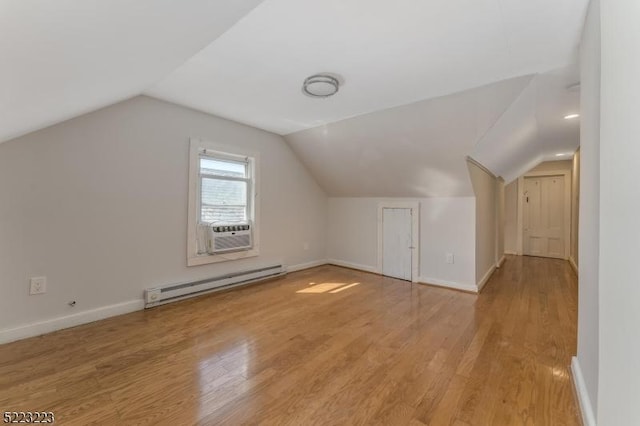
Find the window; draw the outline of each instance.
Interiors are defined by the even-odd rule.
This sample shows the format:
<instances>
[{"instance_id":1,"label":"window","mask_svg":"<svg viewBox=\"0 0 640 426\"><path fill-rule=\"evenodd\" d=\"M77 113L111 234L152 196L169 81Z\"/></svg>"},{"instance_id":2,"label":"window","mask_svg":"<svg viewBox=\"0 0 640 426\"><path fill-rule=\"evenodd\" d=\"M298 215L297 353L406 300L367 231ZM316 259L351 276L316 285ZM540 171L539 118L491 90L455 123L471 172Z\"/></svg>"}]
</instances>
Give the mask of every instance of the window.
<instances>
[{"instance_id":1,"label":"window","mask_svg":"<svg viewBox=\"0 0 640 426\"><path fill-rule=\"evenodd\" d=\"M249 164L248 159L240 160L229 160L214 154L205 153L200 154L199 163L200 199L199 224L228 224L245 223L249 221L248 210L251 179L249 172Z\"/></svg>"},{"instance_id":2,"label":"window","mask_svg":"<svg viewBox=\"0 0 640 426\"><path fill-rule=\"evenodd\" d=\"M235 147L227 147L198 140L192 138L191 145L189 207L189 221L188 262L189 266L242 258L257 255L257 222L256 185L257 155L243 151ZM248 228L252 237L251 244L233 247L231 252L221 253L212 249L214 241L221 242L222 238L214 239L214 235L221 236L217 231L222 229L241 230L246 235Z\"/></svg>"}]
</instances>

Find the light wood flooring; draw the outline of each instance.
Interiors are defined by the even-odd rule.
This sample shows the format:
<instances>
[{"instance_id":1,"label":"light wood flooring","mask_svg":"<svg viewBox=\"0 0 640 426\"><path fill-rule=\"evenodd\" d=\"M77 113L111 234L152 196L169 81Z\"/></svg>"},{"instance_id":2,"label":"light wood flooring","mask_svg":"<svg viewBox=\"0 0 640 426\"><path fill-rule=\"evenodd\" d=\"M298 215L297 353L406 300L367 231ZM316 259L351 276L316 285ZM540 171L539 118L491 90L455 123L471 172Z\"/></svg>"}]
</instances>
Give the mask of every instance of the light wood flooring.
<instances>
[{"instance_id":1,"label":"light wood flooring","mask_svg":"<svg viewBox=\"0 0 640 426\"><path fill-rule=\"evenodd\" d=\"M572 425L579 424L568 367L576 346L577 279L566 261L526 257L509 257L479 296L402 281L333 266L324 266L288 275L282 279L155 308L0 346L0 411L53 411L59 425L192 425L286 424L297 425Z\"/></svg>"}]
</instances>

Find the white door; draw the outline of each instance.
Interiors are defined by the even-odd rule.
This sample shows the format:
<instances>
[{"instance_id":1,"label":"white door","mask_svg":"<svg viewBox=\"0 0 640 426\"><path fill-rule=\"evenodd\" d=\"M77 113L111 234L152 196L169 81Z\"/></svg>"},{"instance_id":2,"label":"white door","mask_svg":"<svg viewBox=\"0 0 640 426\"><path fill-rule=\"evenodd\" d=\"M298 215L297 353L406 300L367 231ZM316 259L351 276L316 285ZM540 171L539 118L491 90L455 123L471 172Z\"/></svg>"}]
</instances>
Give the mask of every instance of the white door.
<instances>
[{"instance_id":1,"label":"white door","mask_svg":"<svg viewBox=\"0 0 640 426\"><path fill-rule=\"evenodd\" d=\"M383 263L383 275L410 281L412 278L411 274L412 268L412 217L410 208L383 208Z\"/></svg>"},{"instance_id":2,"label":"white door","mask_svg":"<svg viewBox=\"0 0 640 426\"><path fill-rule=\"evenodd\" d=\"M524 179L524 204L523 219L524 227L523 231L524 253L526 255L560 258L564 258L565 252L565 226L569 226L565 223L565 188L564 176L547 176L545 177L533 177Z\"/></svg>"}]
</instances>

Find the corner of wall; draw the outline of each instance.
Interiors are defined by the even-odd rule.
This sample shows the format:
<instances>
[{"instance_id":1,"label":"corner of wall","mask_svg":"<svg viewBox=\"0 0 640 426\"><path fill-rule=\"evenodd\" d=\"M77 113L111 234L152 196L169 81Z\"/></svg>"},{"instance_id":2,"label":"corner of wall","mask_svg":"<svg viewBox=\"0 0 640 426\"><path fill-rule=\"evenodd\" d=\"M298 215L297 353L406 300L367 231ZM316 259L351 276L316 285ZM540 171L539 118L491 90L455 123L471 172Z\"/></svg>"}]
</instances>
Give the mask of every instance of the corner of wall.
<instances>
[{"instance_id":1,"label":"corner of wall","mask_svg":"<svg viewBox=\"0 0 640 426\"><path fill-rule=\"evenodd\" d=\"M475 281L478 288L484 286L495 269L497 261L498 239L498 221L499 217L498 210L499 199L498 194L499 180L493 173L469 157L466 161L474 190L476 202L475 247L475 256L476 270Z\"/></svg>"},{"instance_id":2,"label":"corner of wall","mask_svg":"<svg viewBox=\"0 0 640 426\"><path fill-rule=\"evenodd\" d=\"M571 363L571 376L582 420L585 426L596 426L595 414L588 393L579 361L577 357L573 357Z\"/></svg>"}]
</instances>

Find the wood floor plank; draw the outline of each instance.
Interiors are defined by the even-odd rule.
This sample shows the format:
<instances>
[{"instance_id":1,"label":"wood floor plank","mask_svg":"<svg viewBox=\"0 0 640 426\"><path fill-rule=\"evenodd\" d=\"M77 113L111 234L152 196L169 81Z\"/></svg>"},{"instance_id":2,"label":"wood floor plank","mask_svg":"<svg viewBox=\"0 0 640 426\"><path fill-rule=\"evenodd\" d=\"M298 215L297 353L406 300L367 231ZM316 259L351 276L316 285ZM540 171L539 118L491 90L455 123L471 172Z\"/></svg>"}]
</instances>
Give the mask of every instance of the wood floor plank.
<instances>
[{"instance_id":1,"label":"wood floor plank","mask_svg":"<svg viewBox=\"0 0 640 426\"><path fill-rule=\"evenodd\" d=\"M579 425L568 369L576 345L577 279L567 262L562 260L509 256L501 269L497 270L480 296L421 285L334 266L321 266L257 285L209 295L0 346L0 411L54 411L59 424L145 425L216 425L220 424L363 425Z\"/></svg>"}]
</instances>

